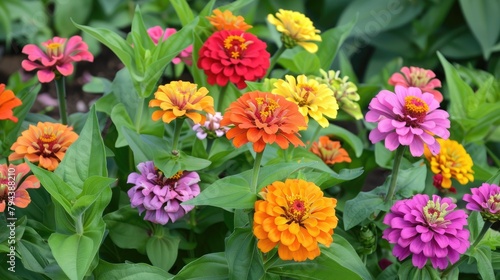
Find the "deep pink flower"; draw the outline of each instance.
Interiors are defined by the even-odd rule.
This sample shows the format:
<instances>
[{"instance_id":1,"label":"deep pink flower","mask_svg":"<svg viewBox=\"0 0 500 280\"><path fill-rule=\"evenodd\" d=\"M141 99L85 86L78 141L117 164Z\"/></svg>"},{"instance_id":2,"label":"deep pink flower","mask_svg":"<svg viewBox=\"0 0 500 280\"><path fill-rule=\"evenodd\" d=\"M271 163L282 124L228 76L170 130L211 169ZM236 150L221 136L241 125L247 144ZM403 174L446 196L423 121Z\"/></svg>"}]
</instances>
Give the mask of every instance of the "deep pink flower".
<instances>
[{"instance_id":1,"label":"deep pink flower","mask_svg":"<svg viewBox=\"0 0 500 280\"><path fill-rule=\"evenodd\" d=\"M436 155L440 150L439 142L435 140L434 135L444 139L448 138L450 134L448 130L450 126L449 115L445 110L437 109L440 105L435 98L429 93L422 93L420 89L414 87L406 88L402 86L395 86L395 93L387 90L380 91L371 101L369 105L369 110L365 118L367 122L378 122L377 127L370 132L369 137L372 143L376 143L385 139L385 147L392 151L402 145L410 147L410 151L413 156L422 156L424 149L424 143L427 144L431 152Z\"/></svg>"},{"instance_id":2,"label":"deep pink flower","mask_svg":"<svg viewBox=\"0 0 500 280\"><path fill-rule=\"evenodd\" d=\"M480 187L476 188L471 188L471 194L464 194L463 200L467 202L466 209L480 212L483 218L492 222L500 221L500 186L493 184L483 183Z\"/></svg>"},{"instance_id":3,"label":"deep pink flower","mask_svg":"<svg viewBox=\"0 0 500 280\"><path fill-rule=\"evenodd\" d=\"M220 112L216 112L214 116L208 112L206 116L206 121L202 124L195 124L192 129L196 132L196 136L201 140L205 139L207 136L212 139L222 137L230 128L226 126L221 126L220 123L223 118Z\"/></svg>"},{"instance_id":4,"label":"deep pink flower","mask_svg":"<svg viewBox=\"0 0 500 280\"><path fill-rule=\"evenodd\" d=\"M264 77L268 68L270 67L270 55L266 50L266 43L259 39L253 34L238 30L222 30L213 33L207 40L200 49L199 54L199 59L197 65L199 68L203 69L208 78L208 83L212 85L226 86L229 81L234 84L240 89L246 88L246 81L254 81Z\"/></svg>"},{"instance_id":5,"label":"deep pink flower","mask_svg":"<svg viewBox=\"0 0 500 280\"><path fill-rule=\"evenodd\" d=\"M434 268L445 269L448 265L448 261L452 264L457 262L462 254L464 254L470 245L469 238L470 232L463 227L467 224L467 214L462 210L454 210L458 206L449 198L442 198L436 195L432 195L432 201L427 194L417 194L413 198L397 201L391 208L390 212L385 215L383 223L390 226L383 231L383 236L389 243L394 244L393 255L401 261L411 255L413 265L421 269L425 266L428 260L430 260Z\"/></svg>"},{"instance_id":6,"label":"deep pink flower","mask_svg":"<svg viewBox=\"0 0 500 280\"><path fill-rule=\"evenodd\" d=\"M188 205L181 205L181 202L192 199L200 193L200 189L197 183L201 180L196 172L180 171L173 176L168 178L164 176L162 172L155 167L152 161L149 161L138 164L139 173L132 172L128 177L127 182L135 185L127 192L131 201L131 206L138 209L140 213L146 211L144 219L155 223L164 225L170 221L174 222L183 216L194 208L194 206Z\"/></svg>"},{"instance_id":7,"label":"deep pink flower","mask_svg":"<svg viewBox=\"0 0 500 280\"><path fill-rule=\"evenodd\" d=\"M68 40L64 38L56 37L41 44L45 49L44 51L32 43L25 46L21 52L28 55L28 59L22 61L22 68L27 71L39 69L37 73L38 78L41 83L46 83L50 82L59 74L63 76L68 76L72 74L74 70L73 62L84 61L92 62L94 58L92 54L88 50L87 43L83 42L81 36L73 36Z\"/></svg>"},{"instance_id":8,"label":"deep pink flower","mask_svg":"<svg viewBox=\"0 0 500 280\"><path fill-rule=\"evenodd\" d=\"M394 73L390 78L388 82L389 84L394 86L399 85L406 87L416 87L421 88L422 92L426 92L430 93L435 97L438 102L442 102L443 98L442 94L433 88L441 87L441 81L434 77L436 76L433 71L417 67L404 67L400 70L404 75L404 76L400 73Z\"/></svg>"},{"instance_id":9,"label":"deep pink flower","mask_svg":"<svg viewBox=\"0 0 500 280\"><path fill-rule=\"evenodd\" d=\"M166 28L164 32L160 26L155 26L148 29L147 32L150 37L156 46L160 40L165 41L169 37L177 32L178 31L174 28ZM177 64L178 64L182 61L188 65L192 65L192 54L193 46L191 45L182 50L180 54L172 60L172 63Z\"/></svg>"}]
</instances>

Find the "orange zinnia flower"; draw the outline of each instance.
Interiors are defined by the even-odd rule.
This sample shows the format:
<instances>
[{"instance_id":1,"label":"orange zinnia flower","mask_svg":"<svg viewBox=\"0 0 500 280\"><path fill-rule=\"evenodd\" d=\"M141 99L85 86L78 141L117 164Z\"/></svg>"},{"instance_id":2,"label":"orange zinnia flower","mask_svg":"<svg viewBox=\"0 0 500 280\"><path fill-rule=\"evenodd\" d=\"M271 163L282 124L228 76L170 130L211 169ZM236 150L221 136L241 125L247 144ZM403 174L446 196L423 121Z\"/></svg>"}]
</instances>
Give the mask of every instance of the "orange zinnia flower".
<instances>
[{"instance_id":1,"label":"orange zinnia flower","mask_svg":"<svg viewBox=\"0 0 500 280\"><path fill-rule=\"evenodd\" d=\"M197 85L189 82L181 81L173 81L168 84L159 87L157 92L155 92L155 99L152 99L149 103L149 107L160 107L160 110L155 111L152 116L152 118L155 122L161 118L163 122L168 123L177 118L186 116L192 120L197 124L205 122L205 116L199 113L203 112L215 114L213 97L207 96L208 90L204 87L197 89Z\"/></svg>"},{"instance_id":2,"label":"orange zinnia flower","mask_svg":"<svg viewBox=\"0 0 500 280\"><path fill-rule=\"evenodd\" d=\"M0 84L0 120L3 120L8 119L14 122L18 122L18 118L13 115L13 108L16 107L20 106L23 102L18 98L17 98L11 90L5 90L5 84Z\"/></svg>"},{"instance_id":3,"label":"orange zinnia flower","mask_svg":"<svg viewBox=\"0 0 500 280\"><path fill-rule=\"evenodd\" d=\"M328 136L321 136L318 142L313 142L310 151L318 156L327 164L331 164L345 162L351 162L351 159L345 149L341 148L341 145L339 141L334 141L330 140Z\"/></svg>"},{"instance_id":4,"label":"orange zinnia flower","mask_svg":"<svg viewBox=\"0 0 500 280\"><path fill-rule=\"evenodd\" d=\"M253 231L258 240L257 246L262 252L267 253L277 245L279 257L284 260L304 261L308 259L312 260L321 254L317 243L329 246L333 240L333 229L337 227L338 219L335 215L336 199L324 197L320 188L313 183L298 179L288 179L284 182L277 181L268 186L260 193L264 199L256 201L253 225Z\"/></svg>"},{"instance_id":5,"label":"orange zinnia flower","mask_svg":"<svg viewBox=\"0 0 500 280\"><path fill-rule=\"evenodd\" d=\"M78 136L73 130L72 128L62 124L46 122L45 123L39 122L36 126L30 125L28 130L23 131L21 136L19 136L16 142L11 146L11 150L15 152L9 156L9 161L25 158L31 162L38 162L38 165L50 171L52 171L56 169L59 163L63 158L69 146L77 140Z\"/></svg>"},{"instance_id":6,"label":"orange zinnia flower","mask_svg":"<svg viewBox=\"0 0 500 280\"><path fill-rule=\"evenodd\" d=\"M235 16L230 10L226 10L222 12L218 9L213 10L213 15L205 17L209 20L210 24L216 28L216 30L238 30L245 31L253 27L244 22L244 18L241 16Z\"/></svg>"},{"instance_id":7,"label":"orange zinnia flower","mask_svg":"<svg viewBox=\"0 0 500 280\"><path fill-rule=\"evenodd\" d=\"M7 205L12 206L13 205L20 208L26 208L31 201L29 194L26 189L33 188L40 188L40 181L33 175L28 176L24 178L30 170L29 166L25 162L16 166L12 164L8 166L5 164L0 165L0 213L5 211Z\"/></svg>"},{"instance_id":8,"label":"orange zinnia flower","mask_svg":"<svg viewBox=\"0 0 500 280\"><path fill-rule=\"evenodd\" d=\"M287 149L290 142L296 147L304 144L298 137L298 132L300 127L307 127L304 118L300 113L297 104L286 100L284 97L265 92L253 91L244 94L231 104L224 114L223 119L220 123L221 126L227 126L234 125L226 134L227 139L234 139L233 143L236 147L240 147L248 142L252 142L255 152L261 152L264 150L266 143L272 144L276 142L282 149Z\"/></svg>"}]
</instances>

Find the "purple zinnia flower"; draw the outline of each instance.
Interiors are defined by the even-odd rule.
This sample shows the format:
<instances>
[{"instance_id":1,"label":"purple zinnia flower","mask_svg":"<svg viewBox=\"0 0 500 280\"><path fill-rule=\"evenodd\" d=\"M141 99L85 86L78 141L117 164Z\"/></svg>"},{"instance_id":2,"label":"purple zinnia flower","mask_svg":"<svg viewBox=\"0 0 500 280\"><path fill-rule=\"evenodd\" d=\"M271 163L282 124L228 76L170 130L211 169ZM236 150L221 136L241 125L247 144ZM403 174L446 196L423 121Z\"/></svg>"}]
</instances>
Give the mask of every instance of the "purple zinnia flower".
<instances>
[{"instance_id":1,"label":"purple zinnia flower","mask_svg":"<svg viewBox=\"0 0 500 280\"><path fill-rule=\"evenodd\" d=\"M412 156L423 156L425 142L433 154L439 153L440 149L439 143L435 140L434 135L447 140L450 134L448 130L450 126L449 115L445 110L438 109L439 103L432 94L425 92L423 94L419 88L413 87L406 88L397 84L395 88L395 93L385 90L380 91L372 100L369 105L369 110L365 118L367 122L378 122L377 127L370 132L369 138L373 144L385 139L385 147L392 151L396 149L401 145L409 146Z\"/></svg>"},{"instance_id":2,"label":"purple zinnia flower","mask_svg":"<svg viewBox=\"0 0 500 280\"><path fill-rule=\"evenodd\" d=\"M196 135L201 140L206 139L207 135L211 138L215 138L223 136L230 128L226 126L220 126L220 122L223 118L220 112L216 112L215 115L208 113L206 115L206 121L202 124L195 124L192 129L197 132Z\"/></svg>"},{"instance_id":3,"label":"purple zinnia flower","mask_svg":"<svg viewBox=\"0 0 500 280\"><path fill-rule=\"evenodd\" d=\"M478 188L471 188L472 195L470 194L464 194L463 200L467 202L466 209L480 212L484 220L495 222L500 220L500 186L493 184L484 183Z\"/></svg>"},{"instance_id":4,"label":"purple zinnia flower","mask_svg":"<svg viewBox=\"0 0 500 280\"><path fill-rule=\"evenodd\" d=\"M383 223L390 226L383 233L383 238L394 244L393 254L401 261L412 254L412 264L420 269L422 269L430 258L433 268L445 269L448 265L448 261L452 264L457 262L461 254L465 253L470 245L469 238L469 231L463 227L467 224L467 214L462 210L453 210L457 207L450 198L441 198L434 194L431 201L428 195L418 194L412 198L398 201L391 207L391 211L385 215Z\"/></svg>"},{"instance_id":5,"label":"purple zinnia flower","mask_svg":"<svg viewBox=\"0 0 500 280\"><path fill-rule=\"evenodd\" d=\"M136 185L127 191L130 198L132 207L138 209L140 214L146 210L145 220L164 225L170 221L174 222L194 208L194 206L188 205L181 205L181 202L186 201L195 197L201 192L198 183L200 180L199 176L196 172L180 171L173 176L168 178L164 176L162 172L155 167L152 161L139 163L138 168L141 174L133 172L129 175L127 183Z\"/></svg>"}]
</instances>

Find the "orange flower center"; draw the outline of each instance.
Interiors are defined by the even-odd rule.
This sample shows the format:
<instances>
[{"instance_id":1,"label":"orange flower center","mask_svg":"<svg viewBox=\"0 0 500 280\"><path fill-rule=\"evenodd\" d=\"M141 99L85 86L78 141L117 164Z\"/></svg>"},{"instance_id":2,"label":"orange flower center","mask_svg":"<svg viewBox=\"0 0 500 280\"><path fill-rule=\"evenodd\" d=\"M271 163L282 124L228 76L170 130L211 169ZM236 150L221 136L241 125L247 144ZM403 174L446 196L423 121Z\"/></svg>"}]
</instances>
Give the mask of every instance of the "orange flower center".
<instances>
[{"instance_id":1,"label":"orange flower center","mask_svg":"<svg viewBox=\"0 0 500 280\"><path fill-rule=\"evenodd\" d=\"M265 99L261 97L257 98L256 99L258 107L257 109L258 113L257 115L260 119L263 122L267 122L268 119L273 116L273 112L278 108L280 107L278 103L275 100L271 99Z\"/></svg>"},{"instance_id":2,"label":"orange flower center","mask_svg":"<svg viewBox=\"0 0 500 280\"><path fill-rule=\"evenodd\" d=\"M167 179L171 180L179 180L182 176L184 172L185 171L178 171L177 173Z\"/></svg>"},{"instance_id":3,"label":"orange flower center","mask_svg":"<svg viewBox=\"0 0 500 280\"><path fill-rule=\"evenodd\" d=\"M238 59L242 57L242 52L247 49L247 46L253 42L251 41L246 41L246 39L241 36L235 35L229 35L224 41L224 49L225 47L227 53L230 57L234 59Z\"/></svg>"},{"instance_id":4,"label":"orange flower center","mask_svg":"<svg viewBox=\"0 0 500 280\"><path fill-rule=\"evenodd\" d=\"M48 143L52 142L56 140L56 135L52 134L43 134L43 135L39 137L39 140L43 142L44 143Z\"/></svg>"},{"instance_id":5,"label":"orange flower center","mask_svg":"<svg viewBox=\"0 0 500 280\"><path fill-rule=\"evenodd\" d=\"M428 105L421 99L417 97L413 96L408 96L406 97L405 98L405 103L404 105L403 112L405 115L409 115L411 118L416 119L419 123L423 122L424 119L429 109Z\"/></svg>"},{"instance_id":6,"label":"orange flower center","mask_svg":"<svg viewBox=\"0 0 500 280\"><path fill-rule=\"evenodd\" d=\"M41 154L45 157L50 157L52 156L60 150L61 146L61 145L57 143L57 136L53 133L48 133L46 132L40 136L35 146L37 146Z\"/></svg>"}]
</instances>

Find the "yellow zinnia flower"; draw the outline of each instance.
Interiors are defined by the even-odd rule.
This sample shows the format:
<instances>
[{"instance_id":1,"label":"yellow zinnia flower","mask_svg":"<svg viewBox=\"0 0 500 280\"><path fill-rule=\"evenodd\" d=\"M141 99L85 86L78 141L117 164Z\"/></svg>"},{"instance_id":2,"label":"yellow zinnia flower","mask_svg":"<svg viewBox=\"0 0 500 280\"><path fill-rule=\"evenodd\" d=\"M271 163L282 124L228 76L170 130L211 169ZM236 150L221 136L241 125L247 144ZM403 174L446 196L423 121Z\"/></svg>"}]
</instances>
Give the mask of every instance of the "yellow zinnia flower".
<instances>
[{"instance_id":1,"label":"yellow zinnia flower","mask_svg":"<svg viewBox=\"0 0 500 280\"><path fill-rule=\"evenodd\" d=\"M338 219L335 215L336 199L324 197L320 188L313 183L298 179L288 179L284 182L277 181L267 186L260 194L265 199L256 201L253 225L253 232L258 240L257 246L262 252L267 253L277 246L279 257L284 260L304 261L308 259L312 260L321 254L317 243L329 246L333 240L333 229L337 227Z\"/></svg>"},{"instance_id":2,"label":"yellow zinnia flower","mask_svg":"<svg viewBox=\"0 0 500 280\"><path fill-rule=\"evenodd\" d=\"M425 158L429 161L431 170L434 174L438 174L442 175L442 180L441 187L447 189L451 187L451 178L455 179L462 185L466 184L470 181L472 182L474 179L472 167L473 166L473 162L470 156L461 144L453 140L446 140L439 138L435 140L439 142L441 148L439 154L435 155L432 154L426 145L424 151Z\"/></svg>"},{"instance_id":3,"label":"yellow zinnia flower","mask_svg":"<svg viewBox=\"0 0 500 280\"><path fill-rule=\"evenodd\" d=\"M279 13L276 13L276 18L270 13L267 18L270 23L276 26L277 30L282 34L282 40L285 47L292 48L296 45L300 45L310 53L316 53L318 49L317 45L310 41L322 41L319 30L315 28L311 20L303 14L294 11L279 9Z\"/></svg>"},{"instance_id":4,"label":"yellow zinnia flower","mask_svg":"<svg viewBox=\"0 0 500 280\"><path fill-rule=\"evenodd\" d=\"M244 22L244 18L241 16L235 16L230 10L226 10L222 12L218 9L213 10L213 15L205 17L209 20L211 25L215 27L216 30L236 30L245 31L253 27L252 26Z\"/></svg>"},{"instance_id":5,"label":"yellow zinnia flower","mask_svg":"<svg viewBox=\"0 0 500 280\"><path fill-rule=\"evenodd\" d=\"M197 85L189 82L181 81L172 81L171 83L160 86L155 94L155 99L152 99L149 103L149 107L160 107L160 110L155 111L152 115L152 119L155 121L161 118L163 122L168 123L177 118L182 117L189 117L195 124L204 123L206 116L199 113L204 112L215 114L213 97L207 96L208 90L204 87L197 89Z\"/></svg>"},{"instance_id":6,"label":"yellow zinnia flower","mask_svg":"<svg viewBox=\"0 0 500 280\"><path fill-rule=\"evenodd\" d=\"M329 127L329 122L325 116L333 119L336 118L339 107L331 89L325 84L321 84L317 81L313 79L309 79L304 75L300 75L296 78L290 75L285 76L286 81L281 79L274 83L272 93L283 96L288 100L294 102L299 106L300 113L305 117L306 123L308 123L308 116L314 119L323 127Z\"/></svg>"}]
</instances>

